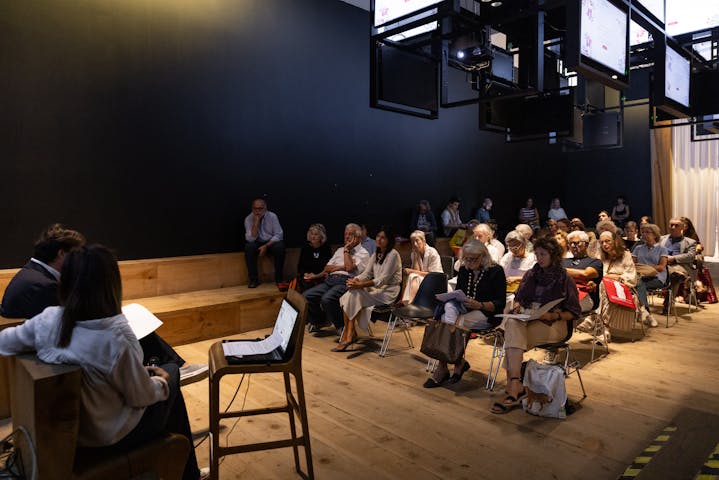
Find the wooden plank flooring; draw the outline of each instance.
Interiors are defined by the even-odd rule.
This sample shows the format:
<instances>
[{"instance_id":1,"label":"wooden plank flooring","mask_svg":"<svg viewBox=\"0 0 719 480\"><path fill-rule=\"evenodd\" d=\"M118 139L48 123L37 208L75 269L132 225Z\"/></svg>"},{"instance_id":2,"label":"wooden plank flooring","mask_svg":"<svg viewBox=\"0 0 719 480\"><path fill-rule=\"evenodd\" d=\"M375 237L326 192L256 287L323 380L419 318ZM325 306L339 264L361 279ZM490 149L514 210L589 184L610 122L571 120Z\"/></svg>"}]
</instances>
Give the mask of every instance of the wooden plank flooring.
<instances>
[{"instance_id":1,"label":"wooden plank flooring","mask_svg":"<svg viewBox=\"0 0 719 480\"><path fill-rule=\"evenodd\" d=\"M304 372L315 473L317 479L491 479L502 478L561 479L616 479L667 426L676 426L665 447L656 454L637 478L693 478L719 442L719 375L715 365L719 353L718 306L712 304L688 316L680 306L681 321L673 327L651 329L648 336L636 342L617 340L610 344L611 354L581 370L588 396L565 421L533 417L518 409L506 415L489 414L490 403L501 398L505 377L502 369L494 393L484 390L491 346L479 341L471 341L467 355L472 367L461 383L451 388L423 389L426 359L416 350L400 350L383 359L374 352L378 344L370 341L348 353L330 353L334 338L305 335ZM227 456L220 466L220 479L296 479L291 448ZM220 442L264 441L289 436L286 414L224 422ZM280 404L284 398L281 375L245 376L230 410ZM205 381L183 387L197 444L205 436L208 419L208 387ZM204 362L213 339L176 348L189 362ZM224 377L220 405L226 409L239 384L241 377ZM571 343L583 363L588 361L591 348L586 335L576 334ZM196 449L200 466L209 465L209 440L204 440ZM578 400L581 393L575 374L566 381L570 399ZM374 335L380 342L385 323L377 322ZM416 345L420 344L422 327L411 330ZM394 336L393 347L405 346L401 335ZM265 329L241 335L252 338L269 331ZM541 360L544 352L534 351L530 355ZM6 423L0 430L6 434L11 427Z\"/></svg>"},{"instance_id":2,"label":"wooden plank flooring","mask_svg":"<svg viewBox=\"0 0 719 480\"><path fill-rule=\"evenodd\" d=\"M673 470L661 470L663 478L693 478L719 441L719 375L714 365L719 353L718 306L711 305L688 316L680 305L680 321L675 327L651 329L647 337L635 342L618 339L610 344L611 354L581 370L588 394L575 413L563 421L533 417L519 410L500 416L489 413L490 403L501 398L505 377L502 369L494 393L484 390L491 346L479 341L470 342L467 357L472 366L461 383L451 388L423 389L425 359L416 349L401 351L381 360L372 349L379 345L370 342L349 353L332 353L333 337L305 336L304 371L315 472L318 479L475 479L479 478L616 479L665 427L675 424L683 449L690 448L693 454L671 458ZM220 478L286 479L295 477L290 448L226 457L220 468ZM243 383L231 409L281 403L283 389L280 375L255 375ZM281 437L289 432L286 416L277 415L268 419L240 420L229 436L230 442ZM195 432L206 428L208 416L207 384L201 383L183 388ZM212 340L178 347L189 361L203 361ZM582 363L588 361L591 348L586 335L576 334L572 342ZM227 378L220 403L226 407L240 379ZM575 375L566 380L570 399L578 400L582 394ZM200 465L208 464L208 440L196 449ZM646 474L666 460L659 451L646 468ZM717 425L712 434L701 433L696 417L705 425ZM416 345L421 341L422 327L411 330ZM404 339L398 334L393 340L393 347L404 346ZM381 339L385 323L375 326L375 337ZM233 424L229 421L220 438L224 442ZM541 360L543 352L534 350L530 355ZM660 478L655 474L638 478Z\"/></svg>"}]
</instances>

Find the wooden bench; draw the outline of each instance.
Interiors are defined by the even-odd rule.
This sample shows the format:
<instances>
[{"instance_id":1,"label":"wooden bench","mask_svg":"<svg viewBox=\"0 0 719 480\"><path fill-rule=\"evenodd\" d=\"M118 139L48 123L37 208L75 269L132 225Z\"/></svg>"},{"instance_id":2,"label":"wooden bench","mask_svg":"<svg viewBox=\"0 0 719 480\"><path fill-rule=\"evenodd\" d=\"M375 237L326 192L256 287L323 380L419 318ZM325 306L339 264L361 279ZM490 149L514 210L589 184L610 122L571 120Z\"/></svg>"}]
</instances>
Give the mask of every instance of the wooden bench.
<instances>
[{"instance_id":1,"label":"wooden bench","mask_svg":"<svg viewBox=\"0 0 719 480\"><path fill-rule=\"evenodd\" d=\"M15 367L13 397L13 429L24 428L32 442L32 447L28 445L26 436L18 434L15 438L15 445L20 451L27 478L37 478L45 480L91 479L104 480L115 480L137 478L181 478L185 460L189 454L190 442L183 435L169 434L124 452L112 451L105 448L79 448L77 444L80 410L81 368L77 366L45 364L34 355L28 354L15 357ZM36 477L32 477L33 467L33 455L35 459Z\"/></svg>"}]
</instances>

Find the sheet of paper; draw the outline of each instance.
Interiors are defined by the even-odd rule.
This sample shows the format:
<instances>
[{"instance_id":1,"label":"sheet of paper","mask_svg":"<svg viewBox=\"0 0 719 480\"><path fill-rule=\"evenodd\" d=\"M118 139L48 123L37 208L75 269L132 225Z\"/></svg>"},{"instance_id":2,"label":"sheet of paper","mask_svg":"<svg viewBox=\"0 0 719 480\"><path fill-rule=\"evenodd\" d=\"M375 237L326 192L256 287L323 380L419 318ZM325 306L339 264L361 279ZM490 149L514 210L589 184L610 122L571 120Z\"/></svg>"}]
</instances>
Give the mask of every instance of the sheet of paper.
<instances>
[{"instance_id":1,"label":"sheet of paper","mask_svg":"<svg viewBox=\"0 0 719 480\"><path fill-rule=\"evenodd\" d=\"M234 341L224 342L222 345L225 356L237 356L239 357L253 355L266 354L274 350L281 344L281 336L273 334L261 341Z\"/></svg>"},{"instance_id":2,"label":"sheet of paper","mask_svg":"<svg viewBox=\"0 0 719 480\"><path fill-rule=\"evenodd\" d=\"M529 321L537 319L549 311L555 306L564 300L564 297L551 301L535 309L524 309L521 313L517 313L503 314L495 315L498 317L507 317L512 318L523 321Z\"/></svg>"},{"instance_id":3,"label":"sheet of paper","mask_svg":"<svg viewBox=\"0 0 719 480\"><path fill-rule=\"evenodd\" d=\"M151 333L164 323L145 307L139 304L134 303L122 306L122 311L138 340L143 338Z\"/></svg>"},{"instance_id":4,"label":"sheet of paper","mask_svg":"<svg viewBox=\"0 0 719 480\"><path fill-rule=\"evenodd\" d=\"M462 290L456 290L449 292L435 295L438 301L446 302L453 299L459 301L460 303L464 302L467 298L465 294Z\"/></svg>"}]
</instances>

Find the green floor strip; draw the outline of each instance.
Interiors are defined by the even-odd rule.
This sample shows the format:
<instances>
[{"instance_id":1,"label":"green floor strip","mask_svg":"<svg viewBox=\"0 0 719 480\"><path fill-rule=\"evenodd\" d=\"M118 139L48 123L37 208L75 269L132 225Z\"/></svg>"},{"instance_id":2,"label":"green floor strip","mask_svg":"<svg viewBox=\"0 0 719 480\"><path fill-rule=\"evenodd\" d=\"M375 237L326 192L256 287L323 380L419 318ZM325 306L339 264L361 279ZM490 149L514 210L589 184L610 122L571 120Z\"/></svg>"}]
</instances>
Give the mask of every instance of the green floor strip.
<instances>
[{"instance_id":1,"label":"green floor strip","mask_svg":"<svg viewBox=\"0 0 719 480\"><path fill-rule=\"evenodd\" d=\"M623 474L619 476L619 480L630 480L635 478L641 471L670 439L671 433L677 430L677 426L668 426L653 440L651 445L644 449L639 456L634 459L632 464L625 470ZM694 480L709 480L698 477ZM719 480L719 479L712 479L711 480Z\"/></svg>"}]
</instances>

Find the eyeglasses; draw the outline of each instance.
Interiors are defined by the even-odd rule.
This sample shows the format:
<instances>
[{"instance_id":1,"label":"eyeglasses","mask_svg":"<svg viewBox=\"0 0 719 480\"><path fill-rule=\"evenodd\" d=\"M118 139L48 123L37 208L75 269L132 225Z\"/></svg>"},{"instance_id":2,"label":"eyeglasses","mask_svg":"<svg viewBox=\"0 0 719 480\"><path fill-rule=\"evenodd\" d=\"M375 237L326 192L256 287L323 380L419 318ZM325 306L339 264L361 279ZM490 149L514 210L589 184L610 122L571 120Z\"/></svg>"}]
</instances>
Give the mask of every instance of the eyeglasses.
<instances>
[{"instance_id":1,"label":"eyeglasses","mask_svg":"<svg viewBox=\"0 0 719 480\"><path fill-rule=\"evenodd\" d=\"M508 245L508 249L512 251L516 251L521 249L524 245L522 244L519 244L515 245Z\"/></svg>"},{"instance_id":2,"label":"eyeglasses","mask_svg":"<svg viewBox=\"0 0 719 480\"><path fill-rule=\"evenodd\" d=\"M580 241L570 241L569 244L571 246L577 246L586 242Z\"/></svg>"},{"instance_id":3,"label":"eyeglasses","mask_svg":"<svg viewBox=\"0 0 719 480\"><path fill-rule=\"evenodd\" d=\"M463 258L465 263L473 263L478 261L482 258L478 256L476 257L465 257Z\"/></svg>"},{"instance_id":4,"label":"eyeglasses","mask_svg":"<svg viewBox=\"0 0 719 480\"><path fill-rule=\"evenodd\" d=\"M680 224L673 223L669 225L671 229L672 228L678 228L682 226L681 224Z\"/></svg>"}]
</instances>

